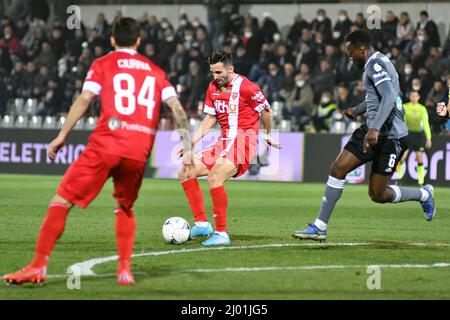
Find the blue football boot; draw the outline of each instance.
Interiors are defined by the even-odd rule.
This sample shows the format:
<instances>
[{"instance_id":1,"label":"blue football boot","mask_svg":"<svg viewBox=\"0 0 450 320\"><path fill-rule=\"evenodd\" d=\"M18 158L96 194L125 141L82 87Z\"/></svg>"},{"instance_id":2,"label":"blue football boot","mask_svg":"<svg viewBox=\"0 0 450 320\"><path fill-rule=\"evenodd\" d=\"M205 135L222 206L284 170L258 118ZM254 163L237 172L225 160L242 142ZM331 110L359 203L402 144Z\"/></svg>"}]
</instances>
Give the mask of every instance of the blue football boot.
<instances>
[{"instance_id":1,"label":"blue football boot","mask_svg":"<svg viewBox=\"0 0 450 320\"><path fill-rule=\"evenodd\" d=\"M195 225L192 228L190 232L190 237L189 237L191 240L196 239L201 237L205 237L209 236L213 233L213 229L211 224L208 221L207 226L203 227L202 227Z\"/></svg>"},{"instance_id":2,"label":"blue football boot","mask_svg":"<svg viewBox=\"0 0 450 320\"><path fill-rule=\"evenodd\" d=\"M327 232L326 230L322 230L317 227L316 225L312 224L308 224L307 228L305 230L301 231L296 231L291 235L295 238L302 239L315 240L323 242L326 240Z\"/></svg>"},{"instance_id":3,"label":"blue football boot","mask_svg":"<svg viewBox=\"0 0 450 320\"><path fill-rule=\"evenodd\" d=\"M436 211L434 199L434 190L433 186L428 184L429 185L425 185L422 189L428 192L429 196L427 200L423 202L420 203L422 207L427 221L431 221L435 215Z\"/></svg>"},{"instance_id":4,"label":"blue football boot","mask_svg":"<svg viewBox=\"0 0 450 320\"><path fill-rule=\"evenodd\" d=\"M217 246L224 245L222 246L230 245L231 243L229 236L227 234L225 235L220 234L216 232L210 237L210 238L203 242L201 243L205 246Z\"/></svg>"}]
</instances>

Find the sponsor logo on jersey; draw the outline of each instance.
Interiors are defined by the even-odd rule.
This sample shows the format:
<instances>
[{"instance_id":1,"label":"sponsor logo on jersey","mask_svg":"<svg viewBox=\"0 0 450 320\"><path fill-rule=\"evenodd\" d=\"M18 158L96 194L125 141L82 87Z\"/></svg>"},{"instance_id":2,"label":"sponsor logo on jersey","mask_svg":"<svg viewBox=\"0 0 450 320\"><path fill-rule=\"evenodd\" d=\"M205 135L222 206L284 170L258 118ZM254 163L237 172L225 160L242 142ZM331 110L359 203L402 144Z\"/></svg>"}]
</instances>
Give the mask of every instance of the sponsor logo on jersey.
<instances>
[{"instance_id":1,"label":"sponsor logo on jersey","mask_svg":"<svg viewBox=\"0 0 450 320\"><path fill-rule=\"evenodd\" d=\"M258 92L253 96L250 98L254 101L261 103L263 102L265 98L262 92L260 91Z\"/></svg>"},{"instance_id":2,"label":"sponsor logo on jersey","mask_svg":"<svg viewBox=\"0 0 450 320\"><path fill-rule=\"evenodd\" d=\"M377 63L376 62L373 66L373 67L375 71L376 72L380 72L382 69L381 65Z\"/></svg>"},{"instance_id":3,"label":"sponsor logo on jersey","mask_svg":"<svg viewBox=\"0 0 450 320\"><path fill-rule=\"evenodd\" d=\"M121 125L121 123L119 119L115 117L111 117L108 122L108 126L111 131L113 131L119 129Z\"/></svg>"},{"instance_id":4,"label":"sponsor logo on jersey","mask_svg":"<svg viewBox=\"0 0 450 320\"><path fill-rule=\"evenodd\" d=\"M383 77L388 75L389 74L385 71L383 71L378 73L377 73L373 75L374 78L378 78Z\"/></svg>"}]
</instances>

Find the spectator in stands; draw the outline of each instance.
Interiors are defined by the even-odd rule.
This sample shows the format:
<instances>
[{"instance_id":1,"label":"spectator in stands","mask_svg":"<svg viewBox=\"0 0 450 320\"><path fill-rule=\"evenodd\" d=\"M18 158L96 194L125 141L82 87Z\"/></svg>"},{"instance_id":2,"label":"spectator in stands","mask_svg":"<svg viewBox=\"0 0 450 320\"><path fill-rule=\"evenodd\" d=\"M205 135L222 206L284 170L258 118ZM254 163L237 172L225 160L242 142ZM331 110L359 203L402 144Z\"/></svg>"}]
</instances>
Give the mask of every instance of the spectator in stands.
<instances>
[{"instance_id":1,"label":"spectator in stands","mask_svg":"<svg viewBox=\"0 0 450 320\"><path fill-rule=\"evenodd\" d=\"M327 42L328 41L332 39L332 26L331 21L326 15L326 11L321 8L316 11L318 12L317 13L316 18L312 21L311 26L312 33L314 34L317 32L321 32L323 37L323 41Z\"/></svg>"},{"instance_id":2,"label":"spectator in stands","mask_svg":"<svg viewBox=\"0 0 450 320\"><path fill-rule=\"evenodd\" d=\"M167 63L165 57L162 56L157 53L156 52L155 47L153 43L147 43L144 48L144 55L161 68L165 70L167 69Z\"/></svg>"},{"instance_id":3,"label":"spectator in stands","mask_svg":"<svg viewBox=\"0 0 450 320\"><path fill-rule=\"evenodd\" d=\"M399 74L401 69L402 71L407 61L407 59L404 54L400 51L399 47L395 46L390 47L390 51L387 55L390 59L396 70L398 70L398 72Z\"/></svg>"},{"instance_id":4,"label":"spectator in stands","mask_svg":"<svg viewBox=\"0 0 450 320\"><path fill-rule=\"evenodd\" d=\"M420 12L419 20L421 20L417 23L416 34L418 30L424 30L426 35L428 35L430 43L430 46L440 47L440 38L437 26L433 20L429 18L428 12L424 10Z\"/></svg>"},{"instance_id":5,"label":"spectator in stands","mask_svg":"<svg viewBox=\"0 0 450 320\"><path fill-rule=\"evenodd\" d=\"M399 20L392 10L388 10L386 13L386 20L382 21L381 28L381 39L384 47L390 47L395 44L397 35L397 28L399 21Z\"/></svg>"},{"instance_id":6,"label":"spectator in stands","mask_svg":"<svg viewBox=\"0 0 450 320\"><path fill-rule=\"evenodd\" d=\"M97 33L99 36L104 37L109 33L109 26L104 14L105 13L99 13L97 16L96 21L93 28Z\"/></svg>"},{"instance_id":7,"label":"spectator in stands","mask_svg":"<svg viewBox=\"0 0 450 320\"><path fill-rule=\"evenodd\" d=\"M342 111L347 108L352 106L351 103L351 97L349 93L349 91L347 87L344 83L342 83L338 86L337 91L337 98L336 100L337 108Z\"/></svg>"},{"instance_id":8,"label":"spectator in stands","mask_svg":"<svg viewBox=\"0 0 450 320\"><path fill-rule=\"evenodd\" d=\"M65 50L65 45L66 41L63 37L63 32L61 28L57 27L52 30L51 36L49 42L49 44L54 55L57 60L64 54Z\"/></svg>"},{"instance_id":9,"label":"spectator in stands","mask_svg":"<svg viewBox=\"0 0 450 320\"><path fill-rule=\"evenodd\" d=\"M272 17L271 13L266 11L267 12L264 12L262 16L261 29L261 33L263 36L263 42L267 42L271 43L274 42L274 36L276 33L280 33L279 30L277 23L272 19Z\"/></svg>"},{"instance_id":10,"label":"spectator in stands","mask_svg":"<svg viewBox=\"0 0 450 320\"><path fill-rule=\"evenodd\" d=\"M308 22L304 20L301 14L297 14L294 18L294 23L291 27L288 34L287 39L287 45L293 48L297 45L301 35L303 34L303 29L310 29L310 26Z\"/></svg>"},{"instance_id":11,"label":"spectator in stands","mask_svg":"<svg viewBox=\"0 0 450 320\"><path fill-rule=\"evenodd\" d=\"M250 70L252 66L252 61L247 53L246 48L242 45L237 47L237 48L233 54L233 63L235 70L236 73L246 76L248 76L250 72Z\"/></svg>"},{"instance_id":12,"label":"spectator in stands","mask_svg":"<svg viewBox=\"0 0 450 320\"><path fill-rule=\"evenodd\" d=\"M6 25L3 31L3 38L0 39L0 50L6 47L8 51L11 56L17 56L21 53L21 48L19 40L15 34L13 33L13 29L11 25Z\"/></svg>"},{"instance_id":13,"label":"spectator in stands","mask_svg":"<svg viewBox=\"0 0 450 320\"><path fill-rule=\"evenodd\" d=\"M353 25L355 27L362 30L367 29L366 20L363 13L360 12L356 14L355 19ZM351 31L354 31L354 29L352 30L351 28Z\"/></svg>"},{"instance_id":14,"label":"spectator in stands","mask_svg":"<svg viewBox=\"0 0 450 320\"><path fill-rule=\"evenodd\" d=\"M273 62L268 65L267 71L267 75L263 78L259 84L265 95L270 104L271 103L276 100L278 100L278 93L281 87L282 81L283 81L283 77L281 73L277 64Z\"/></svg>"},{"instance_id":15,"label":"spectator in stands","mask_svg":"<svg viewBox=\"0 0 450 320\"><path fill-rule=\"evenodd\" d=\"M35 80L37 76L36 65L32 62L28 62L26 67L24 81L21 87L22 88L21 97L25 99L32 98L33 96L33 91Z\"/></svg>"},{"instance_id":16,"label":"spectator in stands","mask_svg":"<svg viewBox=\"0 0 450 320\"><path fill-rule=\"evenodd\" d=\"M338 16L338 18L334 26L333 31L332 37L333 39L333 45L338 46L338 44L342 42L344 39L346 35L350 33L350 29L352 25L352 22L348 16L348 14L346 10L340 10Z\"/></svg>"},{"instance_id":17,"label":"spectator in stands","mask_svg":"<svg viewBox=\"0 0 450 320\"><path fill-rule=\"evenodd\" d=\"M448 58L446 63L443 57L440 49L435 47L431 47L430 52L428 56L425 61L425 66L430 72L433 76L435 78L440 78L449 70L448 65Z\"/></svg>"},{"instance_id":18,"label":"spectator in stands","mask_svg":"<svg viewBox=\"0 0 450 320\"><path fill-rule=\"evenodd\" d=\"M66 43L66 51L72 61L74 61L81 55L83 42L86 40L82 31L81 29L75 31L74 35L74 39L69 39Z\"/></svg>"},{"instance_id":19,"label":"spectator in stands","mask_svg":"<svg viewBox=\"0 0 450 320\"><path fill-rule=\"evenodd\" d=\"M200 28L196 28L195 31L195 38L194 45L196 45L205 57L209 56L212 51L212 47L210 43L207 39L207 35L204 29Z\"/></svg>"},{"instance_id":20,"label":"spectator in stands","mask_svg":"<svg viewBox=\"0 0 450 320\"><path fill-rule=\"evenodd\" d=\"M183 104L186 110L188 115L192 117L198 117L201 115L198 111L198 103L204 99L204 93L208 86L207 81L206 75L200 71L200 67L196 61L192 61L189 65L189 70L187 74L180 77L180 82L183 87L183 89L180 95L180 100Z\"/></svg>"},{"instance_id":21,"label":"spectator in stands","mask_svg":"<svg viewBox=\"0 0 450 320\"><path fill-rule=\"evenodd\" d=\"M337 107L336 103L333 100L331 91L324 91L321 96L319 104L316 109L313 116L313 121L316 132L329 132L332 125L333 120L332 116Z\"/></svg>"},{"instance_id":22,"label":"spectator in stands","mask_svg":"<svg viewBox=\"0 0 450 320\"><path fill-rule=\"evenodd\" d=\"M280 92L279 96L283 96L283 101L285 100L287 91L291 91L294 89L295 85L295 75L296 77L295 69L292 63L287 63L284 65L283 72L282 77L283 77L281 85Z\"/></svg>"},{"instance_id":23,"label":"spectator in stands","mask_svg":"<svg viewBox=\"0 0 450 320\"><path fill-rule=\"evenodd\" d=\"M325 91L332 92L334 87L335 79L335 75L327 59L322 59L320 63L320 69L314 76L312 81L313 85L314 93L316 101L321 95Z\"/></svg>"},{"instance_id":24,"label":"spectator in stands","mask_svg":"<svg viewBox=\"0 0 450 320\"><path fill-rule=\"evenodd\" d=\"M250 71L249 76L249 80L259 83L262 77L263 77L267 75L267 69L268 65L276 60L276 56L273 51L270 43L263 43L261 50L261 54L257 63L253 65Z\"/></svg>"},{"instance_id":25,"label":"spectator in stands","mask_svg":"<svg viewBox=\"0 0 450 320\"><path fill-rule=\"evenodd\" d=\"M20 98L21 96L22 91L22 87L25 82L25 76L26 76L25 72L23 68L23 64L21 61L17 61L15 64L13 69L11 73L11 78L10 83L7 88L9 92L9 95L13 98Z\"/></svg>"},{"instance_id":26,"label":"spectator in stands","mask_svg":"<svg viewBox=\"0 0 450 320\"><path fill-rule=\"evenodd\" d=\"M354 85L351 92L352 92L351 99L351 105L354 106L355 106L361 103L365 100L365 91L364 86L362 81L357 81L356 85Z\"/></svg>"},{"instance_id":27,"label":"spectator in stands","mask_svg":"<svg viewBox=\"0 0 450 320\"><path fill-rule=\"evenodd\" d=\"M160 54L166 57L172 57L175 52L176 52L178 43L179 43L179 40L175 38L174 33L170 28L162 29L162 30L166 30L164 32L163 40L159 42L160 44L160 48L159 50Z\"/></svg>"},{"instance_id":28,"label":"spectator in stands","mask_svg":"<svg viewBox=\"0 0 450 320\"><path fill-rule=\"evenodd\" d=\"M188 69L189 63L189 56L183 44L179 43L176 47L176 51L174 55L171 57L170 62L170 69L171 71L168 75L169 80L175 83L178 82L180 76L186 73Z\"/></svg>"},{"instance_id":29,"label":"spectator in stands","mask_svg":"<svg viewBox=\"0 0 450 320\"><path fill-rule=\"evenodd\" d=\"M280 68L284 68L284 65L287 63L291 63L291 65L294 61L294 59L290 52L288 52L287 46L283 44L279 44L276 48L276 58L275 62Z\"/></svg>"},{"instance_id":30,"label":"spectator in stands","mask_svg":"<svg viewBox=\"0 0 450 320\"><path fill-rule=\"evenodd\" d=\"M300 74L295 77L295 87L291 90L287 92L287 97L285 107L282 111L283 117L285 119L290 119L293 117L296 125L300 127L300 130L304 129L304 127L311 117L313 113L314 109L314 105L313 101L314 97L313 91L310 85L303 75Z\"/></svg>"},{"instance_id":31,"label":"spectator in stands","mask_svg":"<svg viewBox=\"0 0 450 320\"><path fill-rule=\"evenodd\" d=\"M303 42L302 44L301 42L300 57L300 65L303 64L307 64L310 69L310 70L314 70L316 66L318 57L317 58L317 53L312 50L312 48L311 44L307 42Z\"/></svg>"},{"instance_id":32,"label":"spectator in stands","mask_svg":"<svg viewBox=\"0 0 450 320\"><path fill-rule=\"evenodd\" d=\"M218 45L218 38L220 34L221 28L221 10L225 3L221 0L204 0L204 3L207 7L207 14L208 26L207 24L208 32L208 36L214 48Z\"/></svg>"},{"instance_id":33,"label":"spectator in stands","mask_svg":"<svg viewBox=\"0 0 450 320\"><path fill-rule=\"evenodd\" d=\"M5 82L4 84L3 74L4 73L0 72L0 116L2 116L5 114L7 105L7 102L10 98L9 94L6 87Z\"/></svg>"},{"instance_id":34,"label":"spectator in stands","mask_svg":"<svg viewBox=\"0 0 450 320\"><path fill-rule=\"evenodd\" d=\"M415 32L413 23L411 21L408 12L401 12L399 21L397 25L396 34L396 39L397 37L396 43L399 47L400 50L404 50L409 51L409 45L411 42L413 38Z\"/></svg>"},{"instance_id":35,"label":"spectator in stands","mask_svg":"<svg viewBox=\"0 0 450 320\"><path fill-rule=\"evenodd\" d=\"M45 94L42 101L43 103L43 107L35 113L38 116L43 116L41 117L50 116L54 116L58 114L61 110L62 105L64 96L64 91L60 87L59 82L57 78L49 78Z\"/></svg>"},{"instance_id":36,"label":"spectator in stands","mask_svg":"<svg viewBox=\"0 0 450 320\"><path fill-rule=\"evenodd\" d=\"M49 70L47 66L43 65L39 67L39 73L35 78L33 89L33 98L39 99L41 97L45 94L45 92L49 78Z\"/></svg>"}]
</instances>

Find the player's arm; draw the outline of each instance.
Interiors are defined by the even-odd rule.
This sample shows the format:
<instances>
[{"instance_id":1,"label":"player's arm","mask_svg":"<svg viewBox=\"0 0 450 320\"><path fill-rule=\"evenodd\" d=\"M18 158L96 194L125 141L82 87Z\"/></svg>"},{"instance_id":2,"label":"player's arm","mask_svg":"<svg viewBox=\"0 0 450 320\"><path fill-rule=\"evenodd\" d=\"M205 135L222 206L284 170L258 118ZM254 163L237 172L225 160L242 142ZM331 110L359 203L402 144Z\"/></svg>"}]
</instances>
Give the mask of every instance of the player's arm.
<instances>
[{"instance_id":1,"label":"player's arm","mask_svg":"<svg viewBox=\"0 0 450 320\"><path fill-rule=\"evenodd\" d=\"M204 137L210 130L210 129L214 127L217 121L217 120L216 116L208 114L207 114L201 123L200 128L196 131L192 140L193 145L194 145Z\"/></svg>"},{"instance_id":2,"label":"player's arm","mask_svg":"<svg viewBox=\"0 0 450 320\"><path fill-rule=\"evenodd\" d=\"M48 145L47 153L50 159L54 160L57 152L63 147L67 138L69 133L76 124L86 112L91 102L96 96L94 93L85 90L80 94L71 107L65 122L57 137Z\"/></svg>"},{"instance_id":3,"label":"player's arm","mask_svg":"<svg viewBox=\"0 0 450 320\"><path fill-rule=\"evenodd\" d=\"M279 149L281 149L281 144L277 143L273 141L272 140L270 136L272 125L273 112L270 108L266 108L261 111L261 118L263 126L265 133L263 133L263 138L269 146Z\"/></svg>"},{"instance_id":4,"label":"player's arm","mask_svg":"<svg viewBox=\"0 0 450 320\"><path fill-rule=\"evenodd\" d=\"M351 107L344 110L344 114L349 118L353 120L355 120L357 116L364 114L367 110L367 105L366 101L363 101L363 102L354 107Z\"/></svg>"},{"instance_id":5,"label":"player's arm","mask_svg":"<svg viewBox=\"0 0 450 320\"><path fill-rule=\"evenodd\" d=\"M178 132L182 141L183 148L186 152L183 154L191 154L192 150L192 144L191 137L188 125L188 121L187 116L179 100L176 96L171 96L173 97L168 98L165 102L171 110L173 114ZM185 160L189 161L193 159L190 158ZM189 163L184 163L187 164Z\"/></svg>"},{"instance_id":6,"label":"player's arm","mask_svg":"<svg viewBox=\"0 0 450 320\"><path fill-rule=\"evenodd\" d=\"M431 148L432 144L431 135L431 131L429 123L428 113L425 107L423 107L422 110L422 119L423 127L426 138L426 146L424 146L428 149Z\"/></svg>"}]
</instances>

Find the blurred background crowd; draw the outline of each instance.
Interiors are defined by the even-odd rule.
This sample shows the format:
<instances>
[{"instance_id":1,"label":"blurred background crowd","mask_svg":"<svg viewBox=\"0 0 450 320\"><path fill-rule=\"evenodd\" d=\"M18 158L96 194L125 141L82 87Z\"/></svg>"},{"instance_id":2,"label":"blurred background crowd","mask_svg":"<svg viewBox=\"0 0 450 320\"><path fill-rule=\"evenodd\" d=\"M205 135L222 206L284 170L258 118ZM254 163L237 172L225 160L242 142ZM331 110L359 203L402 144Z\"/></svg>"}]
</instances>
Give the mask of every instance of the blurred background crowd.
<instances>
[{"instance_id":1,"label":"blurred background crowd","mask_svg":"<svg viewBox=\"0 0 450 320\"><path fill-rule=\"evenodd\" d=\"M285 131L330 132L344 132L356 125L343 118L342 110L363 102L365 95L361 78L362 70L353 65L345 51L345 35L354 30L367 28L364 13L350 17L344 9L336 16L329 17L324 9L318 8L315 16L305 17L299 14L290 24L288 32L281 33L278 21L273 20L270 12L265 12L260 16L240 13L238 1L206 0L207 21L204 25L198 17L182 14L176 22L144 12L140 18L142 43L138 51L165 70L171 83L175 86L182 102L191 119L198 122L202 118L203 100L210 78L206 57L217 47L229 47L233 53L235 70L259 85L274 109L276 127ZM88 69L93 60L107 54L111 49L109 40L112 22L123 14L119 10L110 21L100 12L93 27L81 25L80 29L68 30L66 22L57 17L51 18L47 2L39 0L40 6L17 8L17 13L2 16L0 22L0 115L17 116L18 104L29 105L28 116L62 116L67 113L73 100L79 95ZM371 30L374 48L386 54L394 64L398 72L404 101L408 101L410 91L420 92L420 101L429 111L429 120L433 134L444 134L448 129L446 120L435 115L434 107L438 101L446 101L450 83L450 29L445 39L440 35L436 24L425 10L418 16L411 16L406 10L398 16L387 10L381 18L381 28ZM90 107L89 116L98 116L100 108L98 101ZM167 130L171 126L166 109L162 113Z\"/></svg>"}]
</instances>

